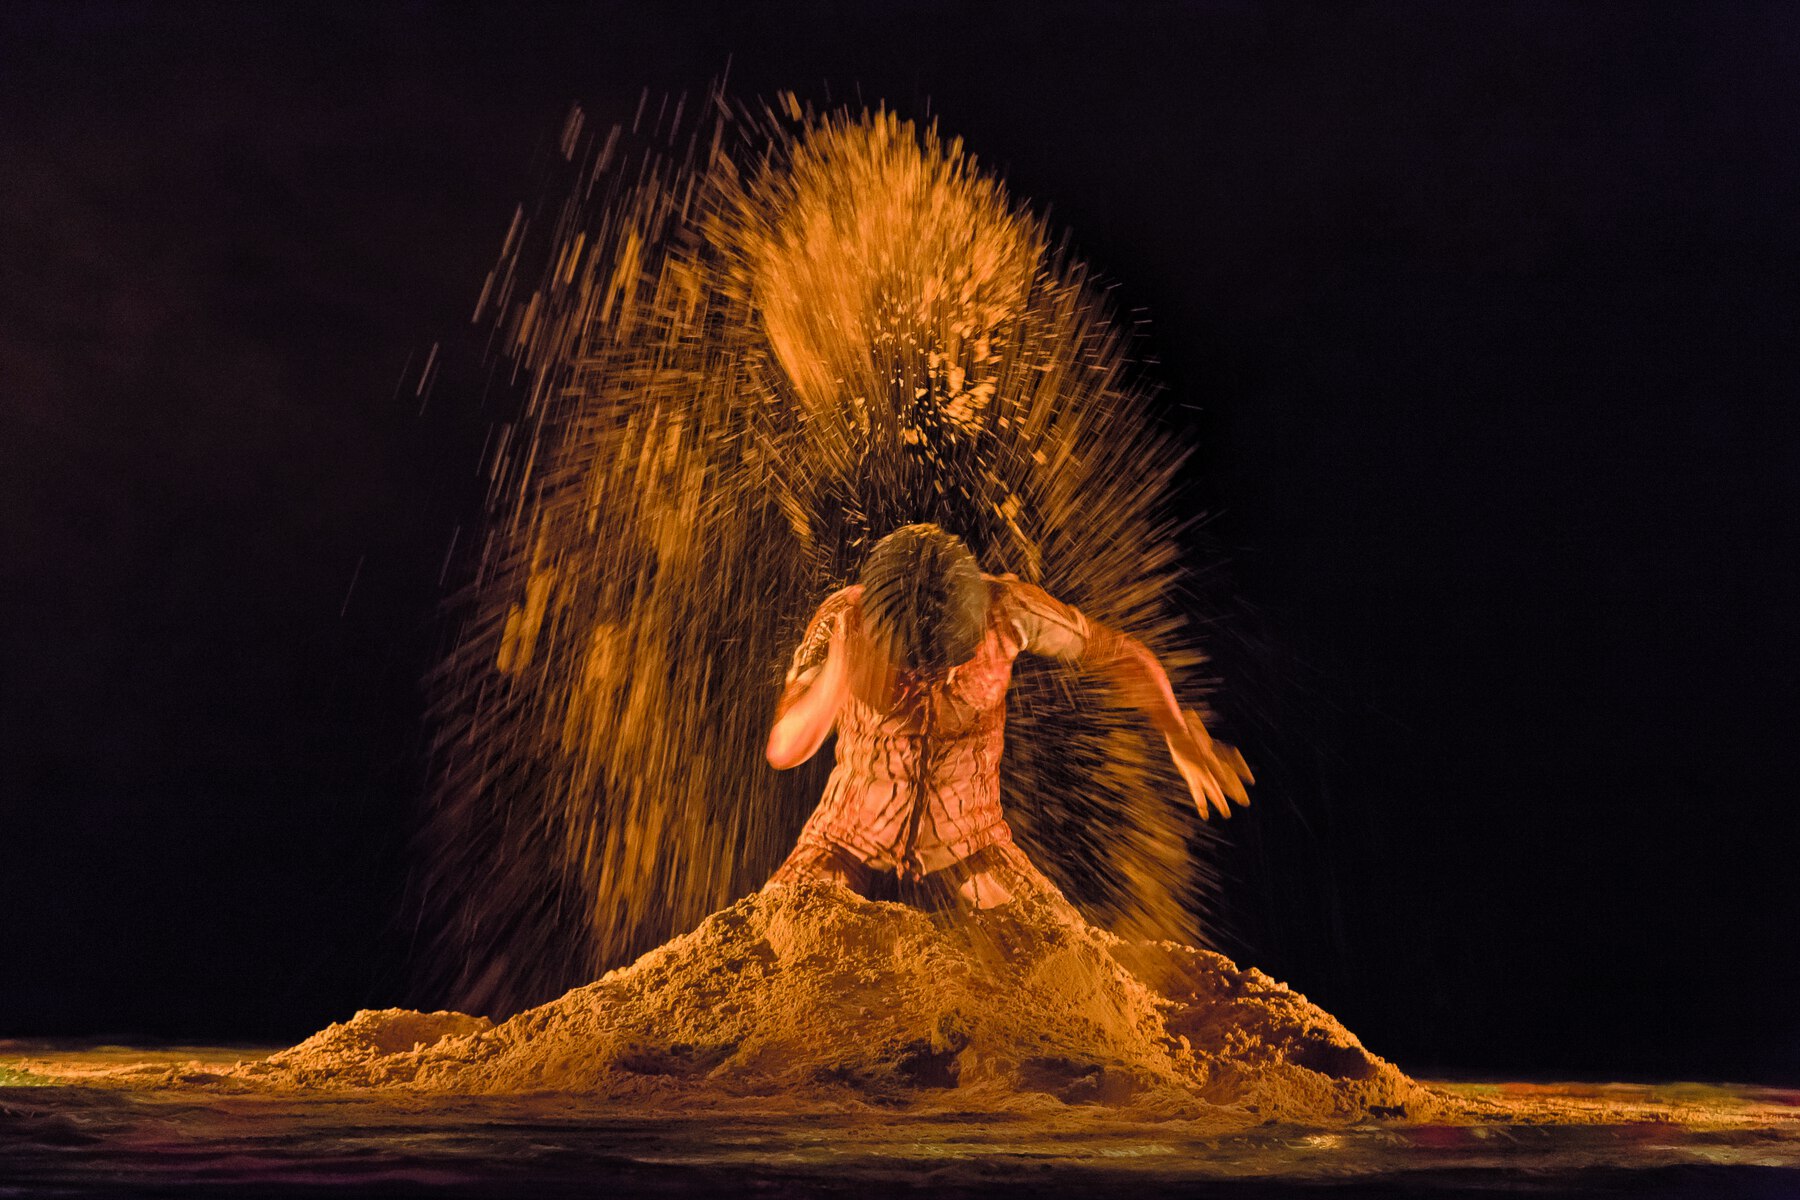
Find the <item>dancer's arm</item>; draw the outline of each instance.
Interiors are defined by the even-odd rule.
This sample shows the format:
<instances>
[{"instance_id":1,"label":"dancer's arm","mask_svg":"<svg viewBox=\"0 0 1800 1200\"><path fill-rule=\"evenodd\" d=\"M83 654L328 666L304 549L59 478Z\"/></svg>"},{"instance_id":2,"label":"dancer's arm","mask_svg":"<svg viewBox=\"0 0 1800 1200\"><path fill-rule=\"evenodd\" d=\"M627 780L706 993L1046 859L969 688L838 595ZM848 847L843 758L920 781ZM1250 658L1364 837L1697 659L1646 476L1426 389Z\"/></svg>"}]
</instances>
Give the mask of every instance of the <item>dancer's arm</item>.
<instances>
[{"instance_id":1,"label":"dancer's arm","mask_svg":"<svg viewBox=\"0 0 1800 1200\"><path fill-rule=\"evenodd\" d=\"M1105 674L1124 700L1142 713L1162 735L1203 819L1209 817L1209 806L1223 817L1230 817L1229 798L1244 806L1250 802L1244 785L1255 781L1241 754L1234 747L1213 739L1196 713L1181 709L1163 667L1150 650L1133 637L1095 622L1033 585L1006 580L1023 649L1080 664Z\"/></svg>"},{"instance_id":2,"label":"dancer's arm","mask_svg":"<svg viewBox=\"0 0 1800 1200\"><path fill-rule=\"evenodd\" d=\"M1223 819L1232 815L1228 799L1246 807L1250 802L1245 785L1255 781L1238 749L1212 738L1196 712L1179 707L1166 673L1152 652L1133 637L1090 622L1092 634L1083 663L1105 672L1127 702L1141 711L1164 737L1172 757L1190 791L1202 820L1209 817L1209 803Z\"/></svg>"},{"instance_id":3,"label":"dancer's arm","mask_svg":"<svg viewBox=\"0 0 1800 1200\"><path fill-rule=\"evenodd\" d=\"M855 589L844 589L827 600L815 615L795 655L778 705L766 748L766 760L777 769L791 769L809 760L817 751L833 727L847 689L848 659L846 643L848 616L855 602Z\"/></svg>"}]
</instances>

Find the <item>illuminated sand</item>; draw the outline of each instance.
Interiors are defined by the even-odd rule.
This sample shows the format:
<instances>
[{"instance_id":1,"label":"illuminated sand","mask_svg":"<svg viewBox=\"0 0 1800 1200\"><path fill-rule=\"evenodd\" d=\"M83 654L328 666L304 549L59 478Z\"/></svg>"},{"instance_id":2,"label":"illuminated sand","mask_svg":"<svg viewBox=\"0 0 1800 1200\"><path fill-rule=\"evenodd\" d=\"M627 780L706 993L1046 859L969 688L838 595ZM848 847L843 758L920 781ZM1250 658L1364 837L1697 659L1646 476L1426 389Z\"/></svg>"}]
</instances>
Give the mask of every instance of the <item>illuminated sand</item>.
<instances>
[{"instance_id":1,"label":"illuminated sand","mask_svg":"<svg viewBox=\"0 0 1800 1200\"><path fill-rule=\"evenodd\" d=\"M1194 688L1204 657L1179 604L1182 439L1156 423L1124 338L1082 267L953 142L884 114L804 116L790 98L792 130L733 117L679 152L622 158L571 114L566 202L521 208L480 304L523 401L484 451L492 489L453 652L439 673L425 895L420 899L455 994L510 1010L691 927L633 964L498 1025L456 1013L364 1012L285 1051L72 1049L0 1042L0 1194L694 1195L1095 1193L1126 1184L1138 1195L1333 1185L1365 1195L1424 1195L1528 1180L1535 1196L1602 1187L1694 1196L1800 1194L1800 1094L1728 1087L1422 1085L1370 1053L1332 1017L1263 974L1170 942L1118 939L1038 909L994 912L964 927L823 890L751 898L706 918L778 862L821 781L762 769L763 719L799 621L852 572L868 539L909 520L941 519L976 546L990 570L1014 572L1143 637ZM1169 797L1180 785L1150 731L1077 678L1026 664L1016 681L1004 772L1009 813L1058 879L1115 928L1185 937L1212 876Z\"/></svg>"},{"instance_id":2,"label":"illuminated sand","mask_svg":"<svg viewBox=\"0 0 1800 1200\"><path fill-rule=\"evenodd\" d=\"M1073 1194L1122 1183L1149 1194L1177 1193L1203 1180L1262 1195L1291 1183L1424 1195L1531 1180L1533 1195L1578 1194L1590 1186L1642 1195L1784 1195L1800 1184L1800 1092L1709 1086L1419 1084L1365 1049L1336 1020L1279 983L1203 950L1117 939L1042 908L986 913L969 925L819 887L747 898L628 967L499 1025L458 1014L366 1012L273 1055L179 1047L160 1053L0 1044L0 1187L72 1195L246 1193L458 1194L855 1194L929 1186L935 1195L1020 1190Z\"/></svg>"},{"instance_id":3,"label":"illuminated sand","mask_svg":"<svg viewBox=\"0 0 1800 1200\"><path fill-rule=\"evenodd\" d=\"M714 95L695 130L588 131L575 109L545 196L519 210L477 309L496 359L478 378L512 381L483 456L491 491L481 533L462 529L463 585L449 609L455 640L433 678L433 740L415 897L434 990L464 1008L513 1011L548 1000L684 932L762 883L783 859L823 790L825 763L774 773L763 758L769 719L793 650L819 601L856 577L871 544L900 525L933 520L964 539L991 574L1012 573L1145 643L1169 671L1185 704L1202 704L1206 684L1199 626L1184 609L1183 525L1198 516L1180 485L1189 445L1161 411L1103 292L1043 218L1012 197L958 140L885 111L810 113L789 95L779 111L745 111ZM1000 785L1007 817L1045 871L1107 927L1197 944L1217 877L1204 850L1211 833L1170 799L1187 791L1158 733L1096 673L1025 655L1013 673Z\"/></svg>"},{"instance_id":4,"label":"illuminated sand","mask_svg":"<svg viewBox=\"0 0 1800 1200\"><path fill-rule=\"evenodd\" d=\"M367 1012L239 1072L244 1079L315 1087L386 1086L463 1094L558 1090L661 1105L746 1096L778 1097L783 1104L829 1101L1009 1111L1092 1101L1167 1116L1197 1117L1220 1108L1227 1123L1272 1119L1319 1123L1436 1112L1442 1103L1362 1045L1332 1017L1258 971L1239 971L1222 956L1169 943L1123 942L1046 903L1009 905L955 921L896 904L867 902L839 887L821 884L752 895L633 964L498 1026L456 1013Z\"/></svg>"},{"instance_id":5,"label":"illuminated sand","mask_svg":"<svg viewBox=\"0 0 1800 1200\"><path fill-rule=\"evenodd\" d=\"M1332 1018L1265 976L1174 945L1135 945L1029 914L984 921L973 940L934 926L925 914L822 894L747 900L623 971L498 1026L466 1016L368 1012L269 1056L231 1049L69 1049L0 1041L0 1195L950 1195L1088 1195L1127 1186L1134 1196L1193 1195L1194 1187L1226 1187L1231 1195L1291 1195L1292 1187L1363 1196L1432 1196L1518 1189L1530 1195L1786 1196L1800 1186L1800 1091L1700 1085L1421 1085L1367 1052Z\"/></svg>"}]
</instances>

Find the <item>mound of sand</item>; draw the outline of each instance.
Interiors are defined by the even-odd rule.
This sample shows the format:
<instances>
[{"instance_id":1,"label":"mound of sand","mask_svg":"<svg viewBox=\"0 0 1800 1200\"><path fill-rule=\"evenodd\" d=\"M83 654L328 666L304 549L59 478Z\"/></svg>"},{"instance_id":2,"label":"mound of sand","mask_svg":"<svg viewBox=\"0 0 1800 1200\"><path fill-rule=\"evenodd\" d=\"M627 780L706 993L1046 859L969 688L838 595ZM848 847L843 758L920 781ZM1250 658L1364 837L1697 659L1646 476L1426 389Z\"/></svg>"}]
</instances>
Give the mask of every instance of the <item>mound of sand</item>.
<instances>
[{"instance_id":1,"label":"mound of sand","mask_svg":"<svg viewBox=\"0 0 1800 1200\"><path fill-rule=\"evenodd\" d=\"M1215 954L1171 943L1127 942L1073 919L1049 903L1021 902L955 921L904 906L866 901L834 885L807 885L748 897L626 967L500 1024L456 1013L366 1012L239 1072L273 1084L400 1088L464 1094L558 1091L643 1100L697 1096L837 1096L877 1103L944 1103L1002 1109L1059 1102L1146 1106L1171 1113L1225 1105L1262 1118L1314 1123L1421 1114L1435 1105L1431 1094L1364 1047L1335 1019L1280 983Z\"/></svg>"}]
</instances>

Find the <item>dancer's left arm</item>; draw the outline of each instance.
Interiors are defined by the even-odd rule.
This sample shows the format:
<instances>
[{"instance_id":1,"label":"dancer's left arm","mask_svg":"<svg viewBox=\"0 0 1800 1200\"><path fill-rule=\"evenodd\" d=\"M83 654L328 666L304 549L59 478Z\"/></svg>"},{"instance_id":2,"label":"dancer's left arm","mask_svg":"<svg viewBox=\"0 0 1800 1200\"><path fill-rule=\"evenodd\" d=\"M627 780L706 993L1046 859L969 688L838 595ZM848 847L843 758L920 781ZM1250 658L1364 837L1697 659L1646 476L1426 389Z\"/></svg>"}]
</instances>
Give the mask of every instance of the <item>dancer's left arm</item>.
<instances>
[{"instance_id":1,"label":"dancer's left arm","mask_svg":"<svg viewBox=\"0 0 1800 1200\"><path fill-rule=\"evenodd\" d=\"M1104 671L1129 704L1139 709L1165 738L1170 754L1188 787L1202 820L1209 817L1209 804L1223 819L1231 816L1230 799L1245 807L1250 803L1245 785L1255 781L1241 753L1232 745L1213 739L1196 712L1180 708L1163 667L1151 651L1135 638L1090 622L1091 637L1083 662Z\"/></svg>"},{"instance_id":2,"label":"dancer's left arm","mask_svg":"<svg viewBox=\"0 0 1800 1200\"><path fill-rule=\"evenodd\" d=\"M1143 714L1162 735L1203 820L1215 809L1222 818L1231 816L1230 799L1242 806L1249 803L1246 785L1255 781L1238 749L1212 738L1196 712L1181 709L1165 671L1153 653L1137 639L1096 622L1036 586L1005 579L1024 649L1081 664L1105 674L1124 700Z\"/></svg>"}]
</instances>

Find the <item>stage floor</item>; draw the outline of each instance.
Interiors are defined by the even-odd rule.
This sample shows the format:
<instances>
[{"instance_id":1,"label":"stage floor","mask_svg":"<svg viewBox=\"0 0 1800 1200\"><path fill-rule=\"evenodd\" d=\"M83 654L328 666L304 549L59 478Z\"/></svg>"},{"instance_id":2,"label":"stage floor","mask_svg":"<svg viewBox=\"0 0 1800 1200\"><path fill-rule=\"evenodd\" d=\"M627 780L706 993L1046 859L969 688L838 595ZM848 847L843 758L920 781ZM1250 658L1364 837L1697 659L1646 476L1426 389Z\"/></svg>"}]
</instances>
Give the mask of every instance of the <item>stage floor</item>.
<instances>
[{"instance_id":1,"label":"stage floor","mask_svg":"<svg viewBox=\"0 0 1800 1200\"><path fill-rule=\"evenodd\" d=\"M1471 1123L1423 1125L1388 1120L1326 1130L1262 1124L1227 1132L1195 1121L1131 1119L1101 1106L1075 1105L1029 1115L956 1111L947 1093L919 1109L850 1105L787 1111L772 1097L649 1115L560 1095L464 1098L250 1088L218 1077L235 1062L268 1052L256 1047L78 1047L0 1040L0 1196L616 1196L1001 1195L1446 1196L1463 1194L1800 1197L1800 1091L1708 1084L1433 1083L1490 1113Z\"/></svg>"}]
</instances>

